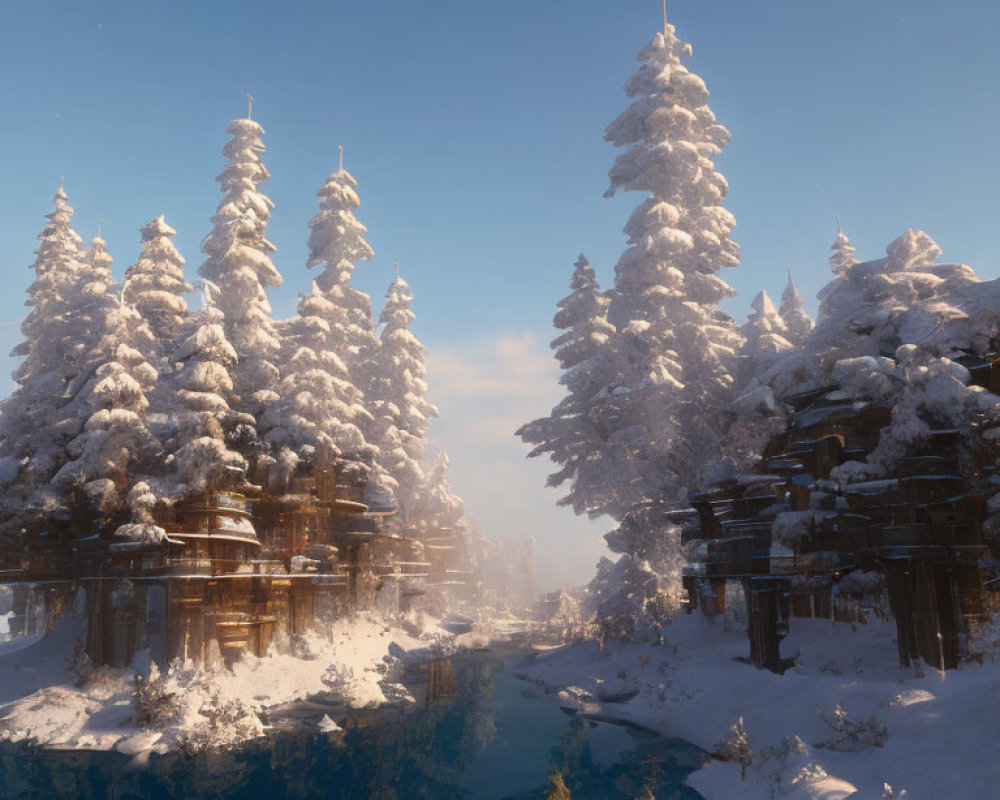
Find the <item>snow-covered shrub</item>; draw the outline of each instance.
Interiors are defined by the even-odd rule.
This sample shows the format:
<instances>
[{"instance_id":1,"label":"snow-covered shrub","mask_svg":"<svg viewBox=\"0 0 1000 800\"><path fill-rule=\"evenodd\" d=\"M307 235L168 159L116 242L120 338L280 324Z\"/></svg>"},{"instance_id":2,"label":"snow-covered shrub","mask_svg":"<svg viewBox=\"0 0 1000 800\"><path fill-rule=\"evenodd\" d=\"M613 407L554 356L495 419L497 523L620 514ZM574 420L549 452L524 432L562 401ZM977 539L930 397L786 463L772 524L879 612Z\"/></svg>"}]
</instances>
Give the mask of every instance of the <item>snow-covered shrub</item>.
<instances>
[{"instance_id":1,"label":"snow-covered shrub","mask_svg":"<svg viewBox=\"0 0 1000 800\"><path fill-rule=\"evenodd\" d=\"M224 728L235 725L256 714L254 710L237 699L222 700L217 692L197 710L200 715L206 717L211 729Z\"/></svg>"},{"instance_id":2,"label":"snow-covered shrub","mask_svg":"<svg viewBox=\"0 0 1000 800\"><path fill-rule=\"evenodd\" d=\"M832 714L820 713L821 719L830 727L834 734L831 738L816 744L817 747L841 751L852 751L863 748L874 747L884 747L888 737L888 730L874 716L863 722L851 720L842 706L837 704Z\"/></svg>"},{"instance_id":3,"label":"snow-covered shrub","mask_svg":"<svg viewBox=\"0 0 1000 800\"><path fill-rule=\"evenodd\" d=\"M743 717L741 715L730 727L727 738L714 747L714 754L717 759L729 762L739 763L741 767L741 778L746 781L748 768L754 763L754 752L750 744L749 735L745 729Z\"/></svg>"},{"instance_id":4,"label":"snow-covered shrub","mask_svg":"<svg viewBox=\"0 0 1000 800\"><path fill-rule=\"evenodd\" d=\"M175 721L180 713L180 704L176 692L166 690L166 676L160 674L154 662L151 666L149 678L138 674L134 677L132 694L133 722L140 727L154 730L163 728Z\"/></svg>"}]
</instances>

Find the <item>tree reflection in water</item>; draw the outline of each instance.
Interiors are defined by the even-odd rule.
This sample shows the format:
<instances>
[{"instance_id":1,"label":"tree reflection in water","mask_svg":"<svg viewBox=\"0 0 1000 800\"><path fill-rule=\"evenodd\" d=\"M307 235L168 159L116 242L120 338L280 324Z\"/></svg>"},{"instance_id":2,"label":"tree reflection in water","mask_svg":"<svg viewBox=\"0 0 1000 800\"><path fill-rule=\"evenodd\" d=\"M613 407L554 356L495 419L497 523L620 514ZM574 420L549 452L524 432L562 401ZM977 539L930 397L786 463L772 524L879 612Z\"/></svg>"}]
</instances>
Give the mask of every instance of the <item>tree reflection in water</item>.
<instances>
[{"instance_id":1,"label":"tree reflection in water","mask_svg":"<svg viewBox=\"0 0 1000 800\"><path fill-rule=\"evenodd\" d=\"M700 797L680 782L703 762L703 752L688 744L565 717L548 698L526 697L525 685L504 668L524 655L515 653L502 659L483 653L421 666L406 682L419 702L404 710L391 709L347 711L343 734L318 734L305 724L234 752L153 756L146 767L135 767L121 754L42 750L24 744L4 745L0 753L0 797L30 800L64 797L124 800L143 798L206 798L232 799L327 798L349 800L451 800L461 798L543 798L553 766L563 772L573 800L654 797L658 800ZM335 719L344 720L345 712L339 709Z\"/></svg>"}]
</instances>

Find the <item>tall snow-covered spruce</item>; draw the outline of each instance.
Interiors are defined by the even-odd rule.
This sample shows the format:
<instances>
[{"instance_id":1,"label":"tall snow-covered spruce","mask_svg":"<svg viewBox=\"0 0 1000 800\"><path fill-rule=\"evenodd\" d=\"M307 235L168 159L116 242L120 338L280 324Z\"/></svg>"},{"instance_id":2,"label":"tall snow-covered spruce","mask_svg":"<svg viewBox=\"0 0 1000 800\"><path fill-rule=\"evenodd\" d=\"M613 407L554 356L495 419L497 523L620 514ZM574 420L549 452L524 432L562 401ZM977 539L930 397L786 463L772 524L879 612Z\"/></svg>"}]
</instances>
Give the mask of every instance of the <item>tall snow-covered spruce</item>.
<instances>
[{"instance_id":1,"label":"tall snow-covered spruce","mask_svg":"<svg viewBox=\"0 0 1000 800\"><path fill-rule=\"evenodd\" d=\"M204 288L202 309L186 317L169 357L177 369L163 380L157 398L177 427L167 444L170 471L159 492L171 499L210 489L227 469L242 470L248 466L242 457L227 446L223 432L235 415L227 402L234 386L230 373L237 361L236 351L225 336L224 316L216 304L217 288L208 283Z\"/></svg>"},{"instance_id":2,"label":"tall snow-covered spruce","mask_svg":"<svg viewBox=\"0 0 1000 800\"><path fill-rule=\"evenodd\" d=\"M419 487L424 477L422 462L427 445L428 420L438 415L438 409L426 399L427 387L425 362L426 349L410 330L415 316L411 308L413 297L407 282L398 275L398 265L396 277L389 287L379 321L381 326L380 343L371 386L370 404L375 421L373 427L375 442L381 453L381 464L397 485L396 496L401 509L408 511L414 507Z\"/></svg>"},{"instance_id":3,"label":"tall snow-covered spruce","mask_svg":"<svg viewBox=\"0 0 1000 800\"><path fill-rule=\"evenodd\" d=\"M93 239L92 247L71 292L72 317L80 328L78 334L87 345L80 359L80 371L67 388L67 401L61 411L60 427L75 434L65 447L71 459L59 469L48 486L38 490L32 498L45 510L69 509L79 515L91 515L96 523L121 524L131 516L128 501L136 476L157 456L158 444L146 426L147 394L154 388L158 374L143 355L153 347L151 331L135 308L122 301L112 282L111 258L101 237Z\"/></svg>"},{"instance_id":4,"label":"tall snow-covered spruce","mask_svg":"<svg viewBox=\"0 0 1000 800\"><path fill-rule=\"evenodd\" d=\"M185 278L183 269L185 262L171 240L177 232L165 222L164 217L160 214L141 229L142 248L138 259L126 272L122 295L124 301L134 306L150 327L157 345L157 352L151 355L161 357L167 353L183 322L188 310L185 294L194 290Z\"/></svg>"},{"instance_id":5,"label":"tall snow-covered spruce","mask_svg":"<svg viewBox=\"0 0 1000 800\"><path fill-rule=\"evenodd\" d=\"M607 369L609 361L600 357L615 331L607 320L608 299L601 293L593 267L582 253L576 262L570 285L571 293L560 301L553 322L555 327L563 332L551 342L563 373L559 381L567 388L567 395L548 415L525 424L516 432L525 442L534 446L528 456L548 455L561 468L547 479L548 486L559 487L570 481L569 489L559 502L564 505L571 505L578 515L595 511L595 498L607 485L607 473L603 462L604 440L588 415L590 401L612 378Z\"/></svg>"},{"instance_id":6,"label":"tall snow-covered spruce","mask_svg":"<svg viewBox=\"0 0 1000 800\"><path fill-rule=\"evenodd\" d=\"M355 190L357 183L341 164L337 172L331 174L318 192L321 207L310 223L308 268L324 265L308 293L300 298L296 316L284 324L282 398L277 404L268 439L279 450L284 449L307 461L320 451L372 463L377 452L364 435L373 420L365 405L364 389L356 385L351 365L359 365L362 351L369 360L375 342L368 296L350 287L350 277L356 261L370 259L374 253L364 238L365 228L352 213L361 204Z\"/></svg>"},{"instance_id":7,"label":"tall snow-covered spruce","mask_svg":"<svg viewBox=\"0 0 1000 800\"><path fill-rule=\"evenodd\" d=\"M266 439L279 450L286 449L301 459L310 460L318 454L358 456L367 453L369 449L357 421L367 418L368 412L362 404L362 394L351 381L347 367L338 352L339 341L329 320L339 316L339 310L314 281L311 291L300 298L296 316L285 323L283 329L283 357L284 375L280 388L280 399L274 407L274 416Z\"/></svg>"},{"instance_id":8,"label":"tall snow-covered spruce","mask_svg":"<svg viewBox=\"0 0 1000 800\"><path fill-rule=\"evenodd\" d=\"M421 531L421 540L432 541L443 535L461 538L468 534L468 521L464 502L452 490L448 479L449 459L446 452L441 450L427 470L418 494L419 499L412 515Z\"/></svg>"},{"instance_id":9,"label":"tall snow-covered spruce","mask_svg":"<svg viewBox=\"0 0 1000 800\"><path fill-rule=\"evenodd\" d=\"M783 429L785 424L784 409L768 382L762 379L769 374L781 355L793 349L793 344L788 340L789 332L786 322L765 291L761 290L751 303L752 310L740 331L744 338L731 411L732 419L724 440L723 449L725 456L732 461L739 472L747 472L759 462L762 450L767 441Z\"/></svg>"},{"instance_id":10,"label":"tall snow-covered spruce","mask_svg":"<svg viewBox=\"0 0 1000 800\"><path fill-rule=\"evenodd\" d=\"M624 86L633 103L607 129L605 139L624 149L611 166L609 196L622 189L650 194L635 210L625 227L629 245L616 266L614 286L610 293L609 320L616 328L606 353L616 377L600 394L588 413L603 432L608 489L598 508L620 520L633 507L655 501L665 507L686 506L688 491L696 486L719 455L735 356L741 341L733 320L719 309L719 302L736 294L717 274L720 269L738 264L739 248L729 237L736 220L722 205L729 187L723 176L715 171L713 161L728 141L730 133L715 121L704 82L681 63L692 49L676 37L674 27L668 24L639 55L640 67Z\"/></svg>"},{"instance_id":11,"label":"tall snow-covered spruce","mask_svg":"<svg viewBox=\"0 0 1000 800\"><path fill-rule=\"evenodd\" d=\"M786 323L766 292L762 289L750 304L752 309L746 323L739 329L745 340L741 352L754 362L776 354L793 346L787 338L788 330Z\"/></svg>"},{"instance_id":12,"label":"tall snow-covered spruce","mask_svg":"<svg viewBox=\"0 0 1000 800\"><path fill-rule=\"evenodd\" d=\"M263 410L278 399L275 391L280 373L275 363L279 355L280 343L265 287L279 287L283 279L270 258L276 248L265 238L273 203L259 191L259 185L271 176L260 159L264 151L262 126L247 117L230 122L226 130L232 137L222 150L229 163L217 177L224 195L212 219L213 229L202 242L202 250L208 257L198 270L198 274L220 287L218 306L223 315L225 333L239 358L233 370L233 405L238 411L251 414L260 422Z\"/></svg>"},{"instance_id":13,"label":"tall snow-covered spruce","mask_svg":"<svg viewBox=\"0 0 1000 800\"><path fill-rule=\"evenodd\" d=\"M373 259L374 252L364 237L368 230L355 216L354 212L360 205L356 179L344 169L342 151L337 171L331 174L317 192L319 199L319 210L309 223L310 230L308 268L323 266L315 282L332 306L333 314L328 317L332 348L344 360L351 381L364 397L369 390L378 344L374 329L370 297L350 284L356 263ZM357 420L366 434L371 423L370 418L362 417Z\"/></svg>"},{"instance_id":14,"label":"tall snow-covered spruce","mask_svg":"<svg viewBox=\"0 0 1000 800\"><path fill-rule=\"evenodd\" d=\"M46 217L47 222L40 234L32 268L35 278L27 292L26 305L31 309L20 326L24 338L10 354L23 359L12 375L18 387L0 406L0 481L4 488L2 497L4 514L24 523L29 515L26 500L34 490L45 483L68 459L63 448L69 436L55 426L70 382L79 371L80 341L86 332L74 329L69 315L72 291L86 260L80 237L71 226L73 211L61 186L53 198L54 208Z\"/></svg>"}]
</instances>

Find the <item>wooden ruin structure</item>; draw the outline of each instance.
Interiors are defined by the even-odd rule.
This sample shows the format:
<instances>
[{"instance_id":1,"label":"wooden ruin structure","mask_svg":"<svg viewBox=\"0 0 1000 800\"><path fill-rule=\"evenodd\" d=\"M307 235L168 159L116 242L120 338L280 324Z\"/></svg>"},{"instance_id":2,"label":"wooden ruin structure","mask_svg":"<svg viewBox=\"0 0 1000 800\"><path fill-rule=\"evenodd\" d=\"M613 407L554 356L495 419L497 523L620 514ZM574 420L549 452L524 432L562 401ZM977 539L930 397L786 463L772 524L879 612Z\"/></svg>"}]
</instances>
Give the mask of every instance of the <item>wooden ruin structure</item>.
<instances>
[{"instance_id":1,"label":"wooden ruin structure","mask_svg":"<svg viewBox=\"0 0 1000 800\"><path fill-rule=\"evenodd\" d=\"M891 615L896 624L899 662L906 667L917 659L943 671L976 656L981 627L996 605L1000 544L989 535L987 503L1000 489L1000 477L989 454L977 452L957 430L932 426L924 447L900 461L890 475L878 480L844 484L830 479L833 468L850 461L864 461L891 420L891 408L885 404L855 401L833 385L787 399L793 409L786 431L769 442L758 473L708 487L691 498L698 520L684 535L697 556L683 578L691 608L711 616L725 610L727 589L741 588L746 598L751 661L758 667L780 672L789 664L781 658L780 645L792 618L819 617L859 623L872 613ZM1000 392L1000 361L965 358L974 385Z\"/></svg>"},{"instance_id":2,"label":"wooden ruin structure","mask_svg":"<svg viewBox=\"0 0 1000 800\"><path fill-rule=\"evenodd\" d=\"M86 652L95 665L127 666L137 650L148 648L152 659L164 663L175 658L202 662L216 658L230 664L247 652L262 657L272 643L305 632L316 624L358 611L405 612L424 593L427 582L447 583L464 592L472 573L440 543L452 540L455 532L441 531L423 541L402 525L390 496L375 490L365 474L343 468L344 461L301 467L279 482L259 467L249 483L240 469L220 477L210 489L156 509L155 521L165 534L160 541L135 542L91 532L69 520L52 520L47 529L28 538L21 562L0 574L0 581L14 585L15 616L11 620L11 634L45 632L72 606L86 617Z\"/></svg>"}]
</instances>

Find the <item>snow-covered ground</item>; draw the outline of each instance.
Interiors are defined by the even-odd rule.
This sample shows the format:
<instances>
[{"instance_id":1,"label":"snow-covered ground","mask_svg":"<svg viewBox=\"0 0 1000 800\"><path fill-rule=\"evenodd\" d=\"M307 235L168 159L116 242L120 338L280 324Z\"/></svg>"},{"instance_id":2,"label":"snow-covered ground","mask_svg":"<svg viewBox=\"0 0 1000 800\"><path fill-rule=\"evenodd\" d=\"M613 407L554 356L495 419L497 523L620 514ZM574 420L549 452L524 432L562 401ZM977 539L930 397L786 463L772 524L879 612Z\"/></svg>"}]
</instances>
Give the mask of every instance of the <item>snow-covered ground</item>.
<instances>
[{"instance_id":1,"label":"snow-covered ground","mask_svg":"<svg viewBox=\"0 0 1000 800\"><path fill-rule=\"evenodd\" d=\"M406 696L405 690L391 683L393 668L408 660L429 656L442 649L454 651L455 641L433 623L418 634L412 625L405 629L367 618L338 620L324 635L313 634L262 658L246 656L230 670L220 665L197 669L190 665L178 666L158 679L155 667L152 672L153 684L164 693L174 695L175 710L170 721L154 730L145 730L134 721L133 680L137 672L150 676L150 667L138 657L130 670L100 668L82 680L70 664L80 626L70 617L61 621L50 635L24 637L0 644L0 740L31 740L45 746L63 748L112 749L130 753L164 752L180 747L237 744L264 734L267 710L321 693L353 707L375 706Z\"/></svg>"},{"instance_id":2,"label":"snow-covered ground","mask_svg":"<svg viewBox=\"0 0 1000 800\"><path fill-rule=\"evenodd\" d=\"M714 751L740 716L755 755L744 782L739 764L713 761L688 781L709 800L793 798L797 800L878 800L884 796L914 800L978 800L996 796L1000 765L1000 664L992 662L949 672L902 670L897 665L894 625L878 623L858 627L822 620L794 620L782 650L787 656L799 651L797 666L780 676L734 659L748 654L749 646L743 625L726 626L694 616L675 619L667 628L664 646L608 642L603 657L593 642L541 653L525 674L552 689L571 686L580 688L560 695L562 703L586 713L629 721ZM885 730L884 746L856 742L838 733L823 718L833 720L838 703L852 722L869 723L874 733L860 736L870 742ZM640 693L626 702L602 702L599 698L623 697L636 690ZM895 792L883 794L888 783Z\"/></svg>"}]
</instances>

